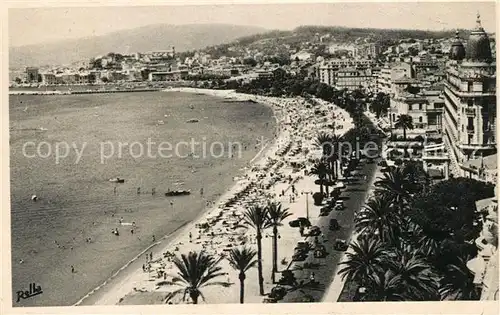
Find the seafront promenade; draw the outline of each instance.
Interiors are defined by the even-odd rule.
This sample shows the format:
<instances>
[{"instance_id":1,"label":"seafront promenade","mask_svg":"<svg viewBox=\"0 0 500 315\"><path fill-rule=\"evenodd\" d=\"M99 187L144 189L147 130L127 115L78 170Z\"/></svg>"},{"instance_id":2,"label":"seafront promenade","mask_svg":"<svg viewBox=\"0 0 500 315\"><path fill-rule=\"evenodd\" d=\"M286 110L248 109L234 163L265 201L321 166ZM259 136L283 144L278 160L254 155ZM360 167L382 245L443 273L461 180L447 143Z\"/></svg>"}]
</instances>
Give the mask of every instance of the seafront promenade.
<instances>
[{"instance_id":1,"label":"seafront promenade","mask_svg":"<svg viewBox=\"0 0 500 315\"><path fill-rule=\"evenodd\" d=\"M146 262L146 255L137 258L138 262L131 262L135 267L127 270L108 286L79 301L77 305L153 304L161 303L173 287L157 285L177 272L170 260L170 254L178 255L201 250L216 256L226 253L234 245L256 246L254 231L236 228L242 213L248 207L271 200L278 201L293 215L283 221L279 229L278 254L279 270L294 269L298 280L307 280L313 270L300 270L302 263L291 263L294 249L298 242L304 240L297 228L290 228L289 222L300 217L306 217L308 212L311 223L320 227L323 233L322 237L328 247L329 256L322 262L324 271L316 270L318 275L328 270L328 276L324 279L317 277L323 287L322 292L312 294L315 300L319 301L333 278L332 267L337 264L341 255L332 248L335 235L328 230L328 217L319 217L319 206L314 206L311 193L318 191L318 185L314 184L315 177L306 174L305 170L310 168L311 161L322 155L314 141L320 132L331 132L330 123L336 122L335 133L340 136L354 126L347 112L329 103L316 99L319 105L313 108L303 98L277 98L235 93L235 91L176 88L165 91L205 94L242 101L254 101L272 106L277 120L277 138L262 145L262 150L248 167L246 174L236 180L235 185L198 219L177 233L175 238L165 244L158 244L145 254L153 254L146 271L139 267ZM352 182L344 192L346 207L344 211L333 214L342 225L338 235L348 240L351 232L354 208L359 207L366 189L366 183L359 184ZM234 284L229 288L214 286L204 292L206 303L237 303L239 299L238 275L224 259L219 265L228 273L226 281ZM266 294L276 285L271 282L272 230L265 230L262 239L264 290ZM265 297L259 295L257 269L247 271L245 303L262 303ZM300 301L310 292L298 291L289 293L284 302ZM361 177L372 172L373 165L357 171ZM315 115L317 110L328 112L327 116ZM202 230L199 226L208 226L208 230Z\"/></svg>"}]
</instances>

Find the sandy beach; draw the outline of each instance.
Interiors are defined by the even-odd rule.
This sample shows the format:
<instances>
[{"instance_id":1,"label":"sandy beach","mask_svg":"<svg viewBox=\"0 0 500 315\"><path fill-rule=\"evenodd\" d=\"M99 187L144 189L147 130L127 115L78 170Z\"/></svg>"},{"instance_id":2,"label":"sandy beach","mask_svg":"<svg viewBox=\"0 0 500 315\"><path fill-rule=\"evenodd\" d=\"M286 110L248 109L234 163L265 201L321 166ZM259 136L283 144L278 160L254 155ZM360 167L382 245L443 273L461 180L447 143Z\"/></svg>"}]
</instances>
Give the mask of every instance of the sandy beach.
<instances>
[{"instance_id":1,"label":"sandy beach","mask_svg":"<svg viewBox=\"0 0 500 315\"><path fill-rule=\"evenodd\" d=\"M236 181L234 186L218 200L198 219L187 225L172 238L146 251L134 261L129 263L116 278L80 301L76 305L152 304L163 303L163 298L172 288L156 285L177 271L170 261L171 255L203 250L209 254L222 255L234 246L242 245L255 246L255 237L250 230L235 228L240 221L242 212L250 205L272 199L281 202L293 215L284 221L279 233L278 261L281 261L280 270L290 267L295 244L305 238L295 229L289 227L288 223L297 218L306 216L306 203L309 203L311 224L316 225L318 210L313 207L312 196L303 192L318 190L313 177L304 175L305 165L311 160L320 156L321 152L314 143L317 134L322 131L331 132L330 123L336 122L336 134L341 135L354 126L347 112L329 103L319 100L316 107L307 106L307 101L301 98L278 98L241 94L225 90L208 90L185 88L167 89L171 92L185 92L210 95L232 100L257 102L268 105L273 109L277 122L277 135L274 141L270 139L253 160L246 173ZM207 303L239 303L239 294L237 273L230 268L226 260L222 260L221 267L228 272L226 280L234 284L231 288L212 287L204 293ZM263 242L263 269L266 293L275 285L270 282L271 266L271 231L265 231ZM258 294L257 270L252 270L247 273L245 302L250 303L262 303L263 297ZM330 115L315 115L316 110L324 111ZM146 258L149 252L153 259ZM302 165L299 168L291 166Z\"/></svg>"}]
</instances>

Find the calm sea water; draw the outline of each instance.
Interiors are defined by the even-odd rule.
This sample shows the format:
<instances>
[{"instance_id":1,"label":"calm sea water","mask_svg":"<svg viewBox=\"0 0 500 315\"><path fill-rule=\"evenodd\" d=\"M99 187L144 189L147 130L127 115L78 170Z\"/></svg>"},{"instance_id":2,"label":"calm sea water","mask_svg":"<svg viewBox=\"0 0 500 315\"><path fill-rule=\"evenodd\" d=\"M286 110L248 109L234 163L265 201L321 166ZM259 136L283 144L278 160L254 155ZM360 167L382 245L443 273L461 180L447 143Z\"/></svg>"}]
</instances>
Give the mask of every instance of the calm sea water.
<instances>
[{"instance_id":1,"label":"calm sea water","mask_svg":"<svg viewBox=\"0 0 500 315\"><path fill-rule=\"evenodd\" d=\"M126 262L152 243L153 234L158 239L195 218L203 209L207 200L214 200L233 183L233 179L260 148L255 146L258 137L272 138L274 124L271 110L259 104L227 101L207 96L178 93L150 92L97 95L40 96L10 96L10 136L12 261L13 269L13 306L44 306L71 305L110 276ZM160 157L158 147L160 142L165 142L164 149L183 141L190 143L191 139L199 144L195 146L197 155L203 155L202 143L206 143L207 156L200 158L186 156L190 151L187 144L177 146L182 157ZM29 289L30 282L42 286L43 294L17 302L17 291ZM192 196L175 198L173 206L163 193L169 189L192 189ZM240 142L242 149L242 158L230 157L228 146ZM125 222L135 222L137 226L133 234L128 226L118 225L120 217ZM127 181L123 184L114 184L107 180L119 176ZM59 162L54 155L58 145L61 156ZM110 233L113 228L119 228L120 237ZM220 158L209 156L211 145L214 151ZM39 197L37 202L30 201L33 194ZM101 162L102 153L110 157ZM198 119L197 123L186 123L191 119ZM198 193L203 186L204 198ZM141 187L141 194L137 194L137 187ZM162 154L174 153L167 150ZM157 194L151 194L153 187ZM119 142L122 146L120 156Z\"/></svg>"}]
</instances>

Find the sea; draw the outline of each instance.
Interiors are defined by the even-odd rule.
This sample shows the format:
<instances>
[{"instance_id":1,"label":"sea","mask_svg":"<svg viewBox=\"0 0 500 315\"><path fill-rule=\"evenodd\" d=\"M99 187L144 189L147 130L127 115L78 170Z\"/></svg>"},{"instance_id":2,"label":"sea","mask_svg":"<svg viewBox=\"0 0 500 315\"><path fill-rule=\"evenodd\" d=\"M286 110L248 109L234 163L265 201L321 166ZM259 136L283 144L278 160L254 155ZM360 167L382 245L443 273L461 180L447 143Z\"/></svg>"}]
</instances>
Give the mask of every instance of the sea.
<instances>
[{"instance_id":1,"label":"sea","mask_svg":"<svg viewBox=\"0 0 500 315\"><path fill-rule=\"evenodd\" d=\"M9 104L12 278L13 306L64 306L73 304L120 269L123 265L157 240L176 231L200 215L209 201L214 201L233 185L235 177L243 173L249 162L261 148L264 139L272 139L276 130L272 110L262 104L229 100L203 95L160 91L129 93L37 96L33 95L9 95ZM180 189L192 191L189 196L168 198L164 192ZM18 292L29 291L32 284L44 293L28 297ZM114 183L109 180L117 177L124 179L125 183ZM118 228L119 236L111 233Z\"/></svg>"}]
</instances>

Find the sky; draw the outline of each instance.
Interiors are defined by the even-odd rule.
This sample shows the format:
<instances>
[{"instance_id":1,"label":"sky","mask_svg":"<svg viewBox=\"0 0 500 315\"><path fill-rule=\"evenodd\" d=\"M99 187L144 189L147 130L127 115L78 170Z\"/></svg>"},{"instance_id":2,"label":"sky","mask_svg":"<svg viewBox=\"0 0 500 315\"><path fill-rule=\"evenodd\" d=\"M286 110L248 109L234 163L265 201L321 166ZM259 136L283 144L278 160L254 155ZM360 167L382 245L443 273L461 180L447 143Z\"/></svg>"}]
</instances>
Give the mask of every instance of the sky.
<instances>
[{"instance_id":1,"label":"sky","mask_svg":"<svg viewBox=\"0 0 500 315\"><path fill-rule=\"evenodd\" d=\"M286 3L264 4L246 0L247 4L220 4L223 0L216 4L201 0L197 1L186 1L182 3L197 3L193 6L178 5L179 1L165 5L168 1L157 2L145 0L139 3L146 6L125 6L133 1L120 0L112 2L113 6L100 4L96 1L83 2L64 0L64 6L48 2L26 1L21 9L19 2L10 3L8 12L9 46L17 46L44 43L60 40L102 35L110 32L155 24L199 24L216 23L259 26L268 29L292 29L301 25L321 25L355 27L417 29L431 30L454 29L458 28L471 29L475 26L476 14L480 13L483 27L489 32L496 32L495 2L384 2L317 3L313 4L288 2Z\"/></svg>"}]
</instances>

